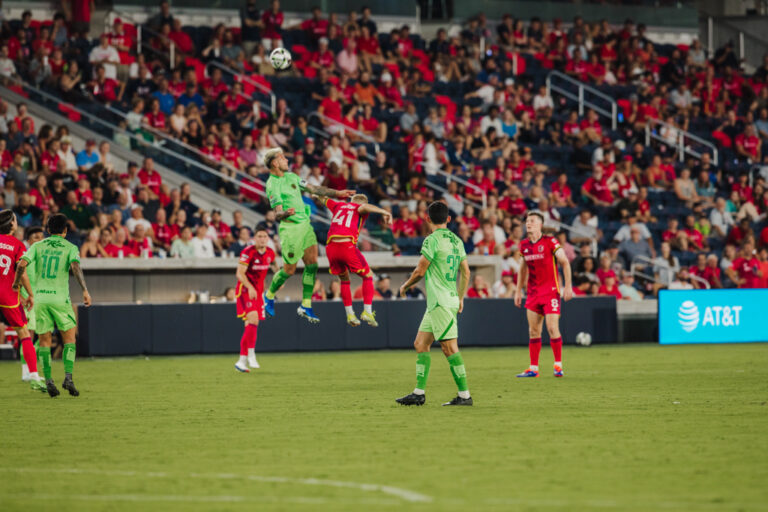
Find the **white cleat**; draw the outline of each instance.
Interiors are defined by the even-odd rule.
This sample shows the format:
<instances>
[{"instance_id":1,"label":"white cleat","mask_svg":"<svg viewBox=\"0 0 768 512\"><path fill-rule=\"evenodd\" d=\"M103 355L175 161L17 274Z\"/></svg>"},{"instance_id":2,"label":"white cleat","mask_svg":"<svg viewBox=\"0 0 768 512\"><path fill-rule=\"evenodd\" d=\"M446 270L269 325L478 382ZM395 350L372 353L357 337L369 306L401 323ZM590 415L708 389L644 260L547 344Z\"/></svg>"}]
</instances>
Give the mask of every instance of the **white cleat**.
<instances>
[{"instance_id":1,"label":"white cleat","mask_svg":"<svg viewBox=\"0 0 768 512\"><path fill-rule=\"evenodd\" d=\"M360 321L356 316L354 313L347 315L347 323L351 326L356 327L360 325Z\"/></svg>"},{"instance_id":2,"label":"white cleat","mask_svg":"<svg viewBox=\"0 0 768 512\"><path fill-rule=\"evenodd\" d=\"M248 366L253 369L258 369L261 367L260 366L255 356L253 356L248 358Z\"/></svg>"},{"instance_id":3,"label":"white cleat","mask_svg":"<svg viewBox=\"0 0 768 512\"><path fill-rule=\"evenodd\" d=\"M30 377L30 373L28 369L28 365L23 363L22 368L22 376L21 380L24 382L28 382L31 380Z\"/></svg>"},{"instance_id":4,"label":"white cleat","mask_svg":"<svg viewBox=\"0 0 768 512\"><path fill-rule=\"evenodd\" d=\"M238 362L236 362L234 366L237 371L244 373L250 373L250 371L247 366L243 365L242 366L239 360Z\"/></svg>"},{"instance_id":5,"label":"white cleat","mask_svg":"<svg viewBox=\"0 0 768 512\"><path fill-rule=\"evenodd\" d=\"M369 312L364 311L361 315L361 320L365 321L367 324L373 327L378 327L378 324L375 318L375 312L367 313Z\"/></svg>"}]
</instances>

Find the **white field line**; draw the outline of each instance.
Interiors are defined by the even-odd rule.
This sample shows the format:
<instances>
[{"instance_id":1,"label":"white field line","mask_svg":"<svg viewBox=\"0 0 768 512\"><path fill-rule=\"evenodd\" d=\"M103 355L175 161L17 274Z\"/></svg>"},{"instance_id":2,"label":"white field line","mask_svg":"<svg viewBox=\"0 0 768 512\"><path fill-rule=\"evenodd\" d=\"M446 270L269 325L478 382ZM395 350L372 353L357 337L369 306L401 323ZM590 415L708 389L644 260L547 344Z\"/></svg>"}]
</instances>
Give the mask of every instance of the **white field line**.
<instances>
[{"instance_id":1,"label":"white field line","mask_svg":"<svg viewBox=\"0 0 768 512\"><path fill-rule=\"evenodd\" d=\"M170 478L174 477L187 478L195 478L209 480L247 479L251 481L300 485L308 485L326 487L345 488L368 492L378 492L399 498L409 502L433 502L432 497L409 490L393 486L365 483L309 478L298 478L254 475L230 473L217 473L207 474L203 473L175 474L163 472L145 472L125 470L103 470L72 468L46 469L46 472L68 474L96 474L110 476L139 476L147 478ZM40 469L30 468L1 468L7 471L11 471L23 473L28 472L36 472Z\"/></svg>"},{"instance_id":2,"label":"white field line","mask_svg":"<svg viewBox=\"0 0 768 512\"><path fill-rule=\"evenodd\" d=\"M392 499L363 499L357 500L351 499L296 496L277 496L263 495L249 496L227 495L206 496L182 495L101 494L97 495L83 494L70 494L28 493L26 494L0 494L0 501L17 499L27 501L41 500L46 501L63 501L70 500L74 501L107 502L168 502L191 503L289 503L315 505L348 504L393 506L402 502Z\"/></svg>"}]
</instances>

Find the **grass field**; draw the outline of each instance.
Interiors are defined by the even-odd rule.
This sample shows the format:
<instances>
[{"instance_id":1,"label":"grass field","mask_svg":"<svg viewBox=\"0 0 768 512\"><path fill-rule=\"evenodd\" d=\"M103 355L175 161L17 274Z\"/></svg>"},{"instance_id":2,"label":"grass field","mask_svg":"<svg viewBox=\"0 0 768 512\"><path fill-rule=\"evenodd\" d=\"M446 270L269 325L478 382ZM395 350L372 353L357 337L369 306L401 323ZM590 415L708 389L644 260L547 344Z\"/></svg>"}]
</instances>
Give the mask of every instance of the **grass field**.
<instances>
[{"instance_id":1,"label":"grass field","mask_svg":"<svg viewBox=\"0 0 768 512\"><path fill-rule=\"evenodd\" d=\"M527 364L527 349L470 349L463 351L475 407L446 408L439 405L456 394L445 358L435 348L425 407L404 409L392 400L414 388L415 355L406 351L262 355L262 369L248 375L234 372L234 357L167 357L77 360L75 378L81 397L36 395L21 383L18 363L0 363L0 511L23 510L240 510L247 505L259 510L508 510L735 511L768 510L768 345L678 346L632 345L565 349L566 379L555 379L550 375L551 354L545 346L542 378L521 380L513 376ZM58 360L53 369L58 384L64 372Z\"/></svg>"}]
</instances>

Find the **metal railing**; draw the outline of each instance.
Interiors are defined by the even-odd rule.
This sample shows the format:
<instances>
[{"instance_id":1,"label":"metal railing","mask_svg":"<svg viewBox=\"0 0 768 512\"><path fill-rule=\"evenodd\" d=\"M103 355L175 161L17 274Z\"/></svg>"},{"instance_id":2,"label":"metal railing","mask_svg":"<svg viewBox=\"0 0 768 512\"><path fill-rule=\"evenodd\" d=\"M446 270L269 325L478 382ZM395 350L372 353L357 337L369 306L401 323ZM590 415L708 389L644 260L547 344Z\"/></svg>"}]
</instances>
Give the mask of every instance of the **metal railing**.
<instances>
[{"instance_id":1,"label":"metal railing","mask_svg":"<svg viewBox=\"0 0 768 512\"><path fill-rule=\"evenodd\" d=\"M168 134L142 123L142 129L148 131L154 136L159 138L168 143L163 149L178 154L178 152L171 149L174 146L178 146L196 156L204 161L211 161L210 157L198 149ZM235 178L247 179L258 184L260 187L254 187L249 184L244 184L236 179L230 179L226 180L238 183L240 187L244 187L248 190L255 192L263 198L267 197L264 191L266 188L266 183L257 177L251 176L243 172L239 169L227 162L223 161L215 163L219 168L223 167L232 172ZM375 246L387 250L391 247L376 239L362 234L358 237L368 242ZM311 214L310 219L330 226L331 220L325 216L318 214ZM110 106L102 105L105 110L127 121L126 114ZM214 173L218 176L225 176L232 178L232 176L219 171L215 171L209 166L202 163L197 164ZM179 155L183 160L195 162L195 161ZM154 149L158 146L152 146Z\"/></svg>"},{"instance_id":2,"label":"metal railing","mask_svg":"<svg viewBox=\"0 0 768 512\"><path fill-rule=\"evenodd\" d=\"M380 151L379 143L372 137L359 130L351 128L338 121L332 119L316 111L309 114L307 117L308 122L314 118L317 118L320 122L324 121L338 128L343 133L349 132L356 136L357 138L373 145L376 153ZM328 138L333 135L330 133Z\"/></svg>"},{"instance_id":3,"label":"metal railing","mask_svg":"<svg viewBox=\"0 0 768 512\"><path fill-rule=\"evenodd\" d=\"M748 72L752 72L761 65L763 57L768 51L768 40L756 36L746 32L738 26L739 20L744 20L748 17L726 19L719 17L708 16L700 19L699 27L702 34L706 31L706 38L708 53L710 58L714 57L715 50L730 41L736 43L735 51Z\"/></svg>"},{"instance_id":4,"label":"metal railing","mask_svg":"<svg viewBox=\"0 0 768 512\"><path fill-rule=\"evenodd\" d=\"M611 129L616 131L618 119L617 117L618 111L618 106L615 100L610 96L602 92L597 89L558 71L551 71L547 76L546 81L547 93L551 96L552 90L567 98L578 103L578 115L583 117L585 105L597 113L611 119ZM562 80L577 88L576 93L560 85L553 83L553 79ZM607 108L596 103L594 99L591 100L586 98L587 93L592 95L608 103Z\"/></svg>"},{"instance_id":5,"label":"metal railing","mask_svg":"<svg viewBox=\"0 0 768 512\"><path fill-rule=\"evenodd\" d=\"M590 241L590 246L592 257L598 257L598 241L594 234L572 226L555 219L545 220L544 227L547 228L553 228L558 231L562 231L563 230L578 235L579 237L588 238Z\"/></svg>"},{"instance_id":6,"label":"metal railing","mask_svg":"<svg viewBox=\"0 0 768 512\"><path fill-rule=\"evenodd\" d=\"M675 126L657 119L649 118L646 123L645 132L645 143L647 147L652 139L671 145L669 140L661 135L661 129L676 130L675 141L674 146L677 150L679 161L684 162L686 154L693 156L695 158L700 159L703 153L693 149L687 141L691 141L699 145L704 146L710 149L712 153L713 164L717 166L719 162L719 155L717 147L713 143ZM661 128L656 129L657 126Z\"/></svg>"},{"instance_id":7,"label":"metal railing","mask_svg":"<svg viewBox=\"0 0 768 512\"><path fill-rule=\"evenodd\" d=\"M636 255L633 259L630 265L630 272L634 275L638 276L657 284L666 286L670 285L655 277L655 275L643 273L639 268L644 268L648 266L664 268L672 272L674 271L673 276L678 272L684 269L683 267L679 267L676 272L674 269L668 262L664 261L663 263L642 255ZM708 281L698 276L689 273L690 279L699 283L706 289L710 289L710 285ZM638 264L639 261L642 265Z\"/></svg>"}]
</instances>

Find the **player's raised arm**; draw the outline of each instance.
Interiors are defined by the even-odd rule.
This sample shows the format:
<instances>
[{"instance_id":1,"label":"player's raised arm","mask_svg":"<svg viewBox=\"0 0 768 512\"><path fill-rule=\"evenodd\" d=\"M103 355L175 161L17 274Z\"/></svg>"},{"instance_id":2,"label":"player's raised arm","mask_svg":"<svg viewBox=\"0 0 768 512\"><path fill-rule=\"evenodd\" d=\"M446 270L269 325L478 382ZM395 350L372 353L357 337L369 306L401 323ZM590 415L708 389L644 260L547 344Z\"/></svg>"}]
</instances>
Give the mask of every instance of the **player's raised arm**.
<instances>
[{"instance_id":1,"label":"player's raised arm","mask_svg":"<svg viewBox=\"0 0 768 512\"><path fill-rule=\"evenodd\" d=\"M522 303L522 291L526 283L528 275L527 265L524 258L521 263L518 278L516 289L514 295L514 302L516 307L520 307ZM570 265L569 267L569 273L570 271Z\"/></svg>"},{"instance_id":2,"label":"player's raised arm","mask_svg":"<svg viewBox=\"0 0 768 512\"><path fill-rule=\"evenodd\" d=\"M355 194L355 190L337 190L322 186L312 185L302 180L300 184L301 189L317 196L330 197L342 199L347 199L351 197Z\"/></svg>"},{"instance_id":3,"label":"player's raised arm","mask_svg":"<svg viewBox=\"0 0 768 512\"><path fill-rule=\"evenodd\" d=\"M358 211L362 214L368 214L372 213L379 214L383 217L387 225L391 225L393 220L390 212L377 206L366 203L361 206Z\"/></svg>"},{"instance_id":4,"label":"player's raised arm","mask_svg":"<svg viewBox=\"0 0 768 512\"><path fill-rule=\"evenodd\" d=\"M563 299L567 301L571 300L573 296L572 281L572 273L570 264L565 253L564 249L560 248L555 252L555 256L562 269L565 282L563 292Z\"/></svg>"},{"instance_id":5,"label":"player's raised arm","mask_svg":"<svg viewBox=\"0 0 768 512\"><path fill-rule=\"evenodd\" d=\"M459 298L459 308L458 312L461 313L463 310L464 298L469 286L471 272L466 258L464 258L461 263L460 268L460 276L458 292Z\"/></svg>"},{"instance_id":6,"label":"player's raised arm","mask_svg":"<svg viewBox=\"0 0 768 512\"><path fill-rule=\"evenodd\" d=\"M400 287L399 294L401 297L405 297L405 293L413 286L419 282L426 274L428 268L430 264L430 262L426 257L422 255L419 260L418 264L407 281Z\"/></svg>"},{"instance_id":7,"label":"player's raised arm","mask_svg":"<svg viewBox=\"0 0 768 512\"><path fill-rule=\"evenodd\" d=\"M71 267L72 272L81 288L83 292L83 302L86 307L91 306L91 297L88 291L84 276L79 262L75 261L71 262Z\"/></svg>"}]
</instances>

